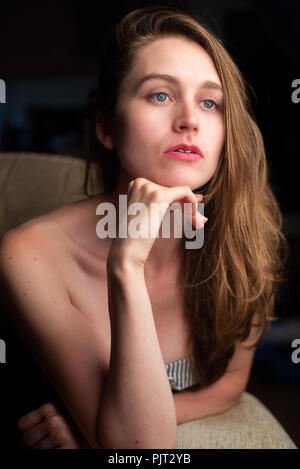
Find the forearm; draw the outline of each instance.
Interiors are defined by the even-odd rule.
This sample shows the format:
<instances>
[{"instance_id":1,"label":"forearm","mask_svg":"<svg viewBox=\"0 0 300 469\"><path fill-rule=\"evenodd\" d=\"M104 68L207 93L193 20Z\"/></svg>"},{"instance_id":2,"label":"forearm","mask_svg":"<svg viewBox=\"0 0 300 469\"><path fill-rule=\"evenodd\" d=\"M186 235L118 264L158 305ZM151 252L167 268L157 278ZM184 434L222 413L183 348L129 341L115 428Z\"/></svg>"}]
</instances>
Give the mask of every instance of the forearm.
<instances>
[{"instance_id":1,"label":"forearm","mask_svg":"<svg viewBox=\"0 0 300 469\"><path fill-rule=\"evenodd\" d=\"M228 375L224 375L220 380L204 389L191 391L185 391L174 394L174 402L176 411L177 425L192 420L224 412L237 404L243 391L238 388L239 387L234 388L232 381L233 376Z\"/></svg>"},{"instance_id":2,"label":"forearm","mask_svg":"<svg viewBox=\"0 0 300 469\"><path fill-rule=\"evenodd\" d=\"M99 439L104 448L175 448L177 424L173 397L166 372L156 330L150 301L143 272L130 266L123 271L111 269L107 272L109 307L111 326L111 352L109 369L102 395L98 420L99 424Z\"/></svg>"}]
</instances>

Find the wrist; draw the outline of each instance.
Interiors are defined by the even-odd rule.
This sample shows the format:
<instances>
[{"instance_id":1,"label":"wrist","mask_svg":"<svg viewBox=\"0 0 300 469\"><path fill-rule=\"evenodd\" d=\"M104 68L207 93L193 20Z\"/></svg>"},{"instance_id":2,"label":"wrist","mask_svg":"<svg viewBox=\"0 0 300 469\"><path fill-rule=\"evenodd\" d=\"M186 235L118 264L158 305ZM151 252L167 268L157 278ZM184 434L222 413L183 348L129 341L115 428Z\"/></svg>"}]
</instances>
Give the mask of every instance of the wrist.
<instances>
[{"instance_id":1,"label":"wrist","mask_svg":"<svg viewBox=\"0 0 300 469\"><path fill-rule=\"evenodd\" d=\"M133 273L134 274L136 273L144 275L144 264L139 260L133 257L123 253L119 253L111 250L108 256L106 263L107 273L110 274L117 275L115 276L121 275L121 276Z\"/></svg>"}]
</instances>

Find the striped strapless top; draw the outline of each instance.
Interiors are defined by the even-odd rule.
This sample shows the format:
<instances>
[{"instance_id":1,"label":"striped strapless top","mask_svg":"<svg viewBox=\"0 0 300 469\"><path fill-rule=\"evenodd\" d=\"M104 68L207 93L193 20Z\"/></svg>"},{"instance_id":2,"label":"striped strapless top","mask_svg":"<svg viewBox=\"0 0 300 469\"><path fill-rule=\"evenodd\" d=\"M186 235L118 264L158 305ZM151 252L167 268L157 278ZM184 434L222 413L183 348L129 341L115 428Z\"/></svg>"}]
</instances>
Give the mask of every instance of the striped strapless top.
<instances>
[{"instance_id":1,"label":"striped strapless top","mask_svg":"<svg viewBox=\"0 0 300 469\"><path fill-rule=\"evenodd\" d=\"M189 388L198 384L195 376L194 367L194 356L190 355L181 359L165 364L168 377L172 391L181 391Z\"/></svg>"}]
</instances>

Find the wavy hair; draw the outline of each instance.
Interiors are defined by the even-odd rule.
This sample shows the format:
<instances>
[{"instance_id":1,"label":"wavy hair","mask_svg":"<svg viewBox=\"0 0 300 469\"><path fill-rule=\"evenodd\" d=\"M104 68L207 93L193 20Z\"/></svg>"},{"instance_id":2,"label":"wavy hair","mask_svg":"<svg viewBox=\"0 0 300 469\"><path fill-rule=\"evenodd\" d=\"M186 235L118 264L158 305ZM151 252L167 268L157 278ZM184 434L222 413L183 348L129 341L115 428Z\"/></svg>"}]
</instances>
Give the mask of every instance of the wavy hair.
<instances>
[{"instance_id":1,"label":"wavy hair","mask_svg":"<svg viewBox=\"0 0 300 469\"><path fill-rule=\"evenodd\" d=\"M117 187L118 157L116 150L107 150L97 139L95 128L98 115L108 130L113 123L120 83L134 64L137 52L143 47L160 38L168 36L184 36L198 43L209 54L215 66L223 87L225 139L217 170L211 180L199 189L204 197L205 213L209 220L205 227L205 242L201 249L184 249L185 236L182 240L182 257L184 277L184 307L189 326L189 337L193 346L195 361L195 372L201 387L205 387L217 381L225 372L229 361L233 355L236 342L241 342L248 338L252 326L258 329L255 339L249 348L254 348L262 337L267 323L279 319L273 314L277 284L284 281L282 274L290 249L282 230L282 214L269 180L268 167L262 135L255 121L249 98L250 87L220 40L200 19L173 8L144 7L130 12L115 27L103 43L99 56L99 74L97 87L89 92L87 105L85 110L86 122L85 153L87 160L84 187L85 195L93 196L87 192L91 161L95 161L101 171L104 192L111 192ZM259 318L258 323L253 323L254 318Z\"/></svg>"}]
</instances>

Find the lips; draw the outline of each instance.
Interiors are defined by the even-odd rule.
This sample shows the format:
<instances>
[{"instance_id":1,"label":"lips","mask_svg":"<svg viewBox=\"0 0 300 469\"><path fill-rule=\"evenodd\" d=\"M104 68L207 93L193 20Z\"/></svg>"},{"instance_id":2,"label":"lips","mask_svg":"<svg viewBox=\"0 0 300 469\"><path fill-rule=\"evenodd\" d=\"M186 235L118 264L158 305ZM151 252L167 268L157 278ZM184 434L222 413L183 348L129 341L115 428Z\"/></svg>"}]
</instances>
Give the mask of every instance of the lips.
<instances>
[{"instance_id":1,"label":"lips","mask_svg":"<svg viewBox=\"0 0 300 469\"><path fill-rule=\"evenodd\" d=\"M184 143L180 143L178 144L173 146L167 149L164 153L168 153L179 149L184 150L188 150L192 151L197 154L202 158L204 158L202 153L200 149L197 146L193 145L189 145ZM192 155L194 153L186 153L187 155L190 154Z\"/></svg>"}]
</instances>

